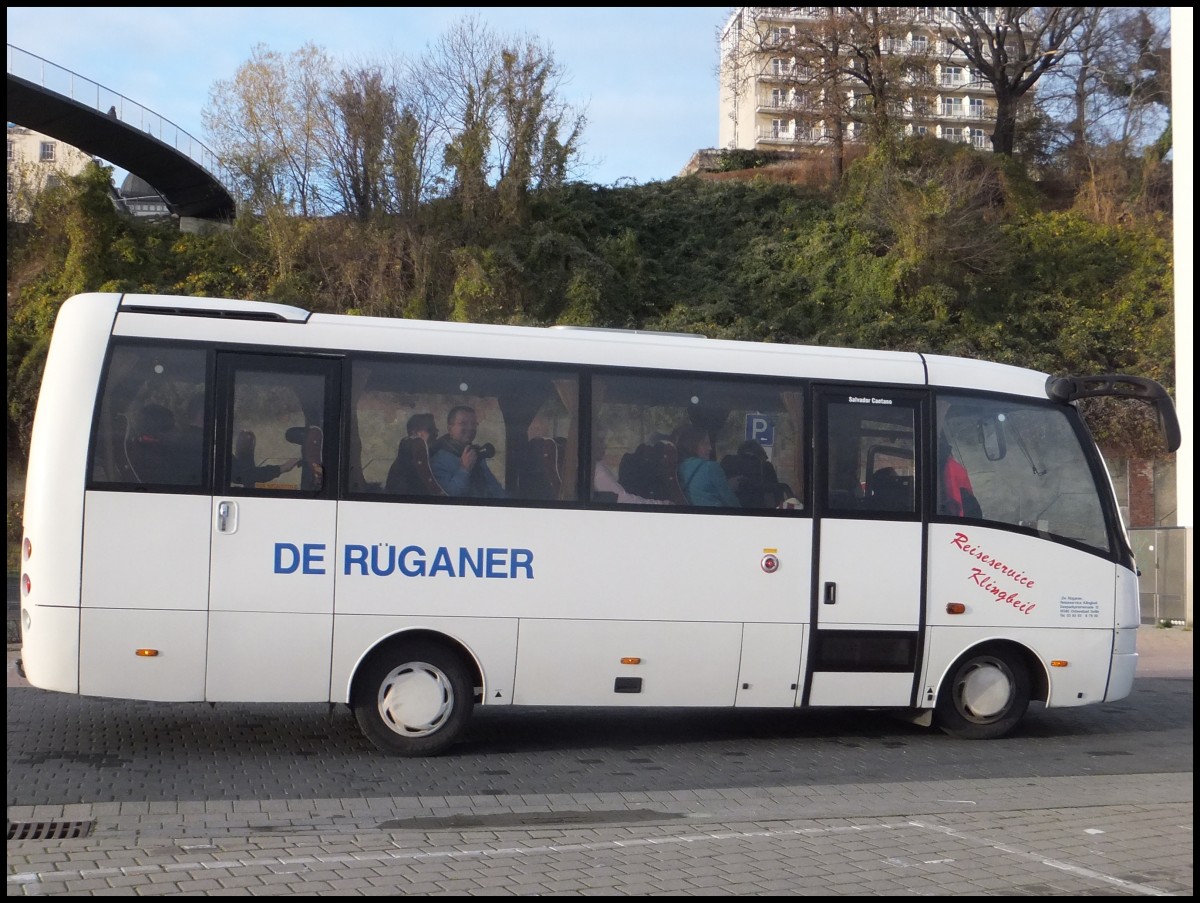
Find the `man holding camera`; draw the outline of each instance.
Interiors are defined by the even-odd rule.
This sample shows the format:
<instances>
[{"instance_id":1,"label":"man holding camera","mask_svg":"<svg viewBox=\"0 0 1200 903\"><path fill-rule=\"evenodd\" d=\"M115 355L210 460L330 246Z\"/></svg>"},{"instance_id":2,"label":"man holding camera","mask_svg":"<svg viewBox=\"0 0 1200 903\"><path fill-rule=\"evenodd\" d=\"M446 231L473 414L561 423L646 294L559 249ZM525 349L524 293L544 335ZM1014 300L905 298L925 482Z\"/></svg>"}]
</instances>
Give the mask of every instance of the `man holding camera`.
<instances>
[{"instance_id":1,"label":"man holding camera","mask_svg":"<svg viewBox=\"0 0 1200 903\"><path fill-rule=\"evenodd\" d=\"M478 429L478 419L474 409L464 404L452 408L447 415L447 434L438 439L430 463L434 476L448 495L454 497L505 498L505 491L488 467L486 460L494 455L494 448L489 444L478 446L473 444Z\"/></svg>"}]
</instances>

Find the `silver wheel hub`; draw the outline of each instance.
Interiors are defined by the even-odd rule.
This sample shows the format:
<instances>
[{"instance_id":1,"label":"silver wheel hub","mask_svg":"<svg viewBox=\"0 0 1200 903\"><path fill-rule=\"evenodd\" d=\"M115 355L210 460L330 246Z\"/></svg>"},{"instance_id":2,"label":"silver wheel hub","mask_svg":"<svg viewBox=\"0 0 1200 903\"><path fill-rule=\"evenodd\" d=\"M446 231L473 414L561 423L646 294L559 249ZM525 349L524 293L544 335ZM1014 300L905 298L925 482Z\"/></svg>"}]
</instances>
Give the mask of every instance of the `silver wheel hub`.
<instances>
[{"instance_id":1,"label":"silver wheel hub","mask_svg":"<svg viewBox=\"0 0 1200 903\"><path fill-rule=\"evenodd\" d=\"M378 710L382 720L391 730L406 737L422 737L433 733L446 724L454 708L454 691L448 676L435 666L424 662L409 662L394 668L381 683L377 699Z\"/></svg>"},{"instance_id":2,"label":"silver wheel hub","mask_svg":"<svg viewBox=\"0 0 1200 903\"><path fill-rule=\"evenodd\" d=\"M958 697L960 704L960 709L965 716L978 720L992 719L1006 711L1011 702L1013 694L1013 682L1011 676L994 661L985 661L978 664L967 673L960 682Z\"/></svg>"}]
</instances>

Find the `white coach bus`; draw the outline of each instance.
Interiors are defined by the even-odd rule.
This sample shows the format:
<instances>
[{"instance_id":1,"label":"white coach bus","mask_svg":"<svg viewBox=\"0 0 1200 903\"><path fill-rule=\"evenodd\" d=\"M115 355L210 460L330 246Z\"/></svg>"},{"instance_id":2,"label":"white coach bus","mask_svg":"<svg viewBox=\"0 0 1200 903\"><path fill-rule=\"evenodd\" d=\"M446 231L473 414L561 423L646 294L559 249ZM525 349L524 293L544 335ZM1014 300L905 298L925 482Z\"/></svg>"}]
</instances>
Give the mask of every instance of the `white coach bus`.
<instances>
[{"instance_id":1,"label":"white coach bus","mask_svg":"<svg viewBox=\"0 0 1200 903\"><path fill-rule=\"evenodd\" d=\"M89 293L66 301L57 319L36 414L24 512L21 669L33 687L82 695L165 701L346 703L375 745L400 756L438 754L460 737L474 706L864 707L899 710L958 737L993 738L1012 730L1034 699L1054 708L1115 701L1132 690L1140 603L1135 566L1105 467L1072 401L1087 395L1125 395L1155 407L1172 451L1180 442L1174 407L1159 383L1127 376L1056 378L1021 368L933 355L747 343L615 330L505 327L324 315L266 302Z\"/></svg>"}]
</instances>

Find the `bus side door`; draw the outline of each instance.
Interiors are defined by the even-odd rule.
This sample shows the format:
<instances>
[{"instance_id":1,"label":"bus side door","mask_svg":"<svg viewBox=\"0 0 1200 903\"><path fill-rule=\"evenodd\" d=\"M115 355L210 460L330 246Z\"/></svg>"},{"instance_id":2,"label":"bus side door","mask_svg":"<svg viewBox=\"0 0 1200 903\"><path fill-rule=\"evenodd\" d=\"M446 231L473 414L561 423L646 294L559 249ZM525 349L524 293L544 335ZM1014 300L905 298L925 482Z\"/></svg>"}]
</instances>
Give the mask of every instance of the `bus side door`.
<instances>
[{"instance_id":1,"label":"bus side door","mask_svg":"<svg viewBox=\"0 0 1200 903\"><path fill-rule=\"evenodd\" d=\"M910 706L920 659L923 611L922 443L918 441L928 417L924 393L887 387L842 386L818 388L814 408L816 419L814 562L811 642L803 704L818 706Z\"/></svg>"},{"instance_id":2,"label":"bus side door","mask_svg":"<svg viewBox=\"0 0 1200 903\"><path fill-rule=\"evenodd\" d=\"M276 702L326 701L329 697L333 614L339 388L339 361L322 357L228 353L218 355L217 493L213 499L206 699Z\"/></svg>"}]
</instances>

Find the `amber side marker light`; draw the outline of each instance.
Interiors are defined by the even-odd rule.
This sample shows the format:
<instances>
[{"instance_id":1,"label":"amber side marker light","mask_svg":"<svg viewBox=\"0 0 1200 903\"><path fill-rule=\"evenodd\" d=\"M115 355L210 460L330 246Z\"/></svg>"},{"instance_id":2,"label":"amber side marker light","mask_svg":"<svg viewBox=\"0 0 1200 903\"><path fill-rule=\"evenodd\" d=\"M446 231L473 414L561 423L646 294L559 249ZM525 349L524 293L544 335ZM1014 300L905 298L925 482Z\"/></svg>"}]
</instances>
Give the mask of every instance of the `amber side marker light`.
<instances>
[{"instance_id":1,"label":"amber side marker light","mask_svg":"<svg viewBox=\"0 0 1200 903\"><path fill-rule=\"evenodd\" d=\"M1050 663L1051 667L1063 668L1069 666L1069 662L1065 660L1052 660Z\"/></svg>"},{"instance_id":2,"label":"amber side marker light","mask_svg":"<svg viewBox=\"0 0 1200 903\"><path fill-rule=\"evenodd\" d=\"M152 649L144 648L135 650L135 654L140 657L154 657L158 656L159 652L157 649Z\"/></svg>"},{"instance_id":3,"label":"amber side marker light","mask_svg":"<svg viewBox=\"0 0 1200 903\"><path fill-rule=\"evenodd\" d=\"M946 608L947 614L961 614L965 613L966 607L964 603L952 602L947 604Z\"/></svg>"},{"instance_id":4,"label":"amber side marker light","mask_svg":"<svg viewBox=\"0 0 1200 903\"><path fill-rule=\"evenodd\" d=\"M622 664L631 665L636 665L641 663L641 657L622 657L620 661Z\"/></svg>"}]
</instances>

